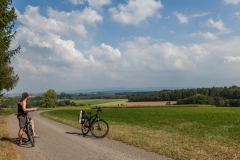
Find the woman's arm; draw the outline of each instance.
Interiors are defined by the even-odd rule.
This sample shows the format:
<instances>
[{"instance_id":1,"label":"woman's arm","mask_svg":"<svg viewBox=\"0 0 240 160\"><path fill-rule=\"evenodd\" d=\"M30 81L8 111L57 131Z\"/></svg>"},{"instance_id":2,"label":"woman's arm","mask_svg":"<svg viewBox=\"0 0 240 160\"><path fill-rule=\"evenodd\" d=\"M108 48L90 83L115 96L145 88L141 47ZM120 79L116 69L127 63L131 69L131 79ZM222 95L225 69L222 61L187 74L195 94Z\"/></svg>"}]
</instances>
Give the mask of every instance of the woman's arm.
<instances>
[{"instance_id":1,"label":"woman's arm","mask_svg":"<svg viewBox=\"0 0 240 160\"><path fill-rule=\"evenodd\" d=\"M28 108L30 109L26 108L26 101L23 101L22 104L22 108L24 112L33 111L33 110L37 110L37 108Z\"/></svg>"}]
</instances>

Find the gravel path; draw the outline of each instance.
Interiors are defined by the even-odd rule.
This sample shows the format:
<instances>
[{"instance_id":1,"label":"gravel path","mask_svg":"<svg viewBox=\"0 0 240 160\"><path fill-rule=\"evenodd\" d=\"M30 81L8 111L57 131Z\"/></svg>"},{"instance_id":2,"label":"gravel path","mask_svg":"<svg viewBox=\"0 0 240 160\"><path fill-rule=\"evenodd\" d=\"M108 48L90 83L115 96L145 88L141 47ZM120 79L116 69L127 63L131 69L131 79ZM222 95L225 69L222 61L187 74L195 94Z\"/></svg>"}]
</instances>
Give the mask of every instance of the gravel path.
<instances>
[{"instance_id":1,"label":"gravel path","mask_svg":"<svg viewBox=\"0 0 240 160\"><path fill-rule=\"evenodd\" d=\"M29 113L34 120L36 125L36 133L41 137L35 139L35 147L33 147L29 144L25 146L18 146L19 150L24 160L94 160L157 160L171 160L163 156L134 147L115 141L106 138L102 139L97 139L93 137L89 134L89 136L83 137L81 133L81 130L50 120L40 116L39 111ZM18 132L19 128L18 121L16 115L10 115L8 121L8 125L10 134L15 144L18 140ZM24 138L26 139L26 134L24 134Z\"/></svg>"}]
</instances>

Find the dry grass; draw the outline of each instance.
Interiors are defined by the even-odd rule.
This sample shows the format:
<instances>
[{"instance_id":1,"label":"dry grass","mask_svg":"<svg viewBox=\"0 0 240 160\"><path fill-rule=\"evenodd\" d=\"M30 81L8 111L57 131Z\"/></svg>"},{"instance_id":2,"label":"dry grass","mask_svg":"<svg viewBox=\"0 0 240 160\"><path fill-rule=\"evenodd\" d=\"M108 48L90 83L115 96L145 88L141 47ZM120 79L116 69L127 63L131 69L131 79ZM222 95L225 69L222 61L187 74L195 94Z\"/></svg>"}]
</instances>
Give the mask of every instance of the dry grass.
<instances>
[{"instance_id":1,"label":"dry grass","mask_svg":"<svg viewBox=\"0 0 240 160\"><path fill-rule=\"evenodd\" d=\"M8 130L7 124L8 114L0 114L0 159L3 160L20 160L22 159L20 154L15 143L13 143L11 137L10 139L10 134Z\"/></svg>"},{"instance_id":2,"label":"dry grass","mask_svg":"<svg viewBox=\"0 0 240 160\"><path fill-rule=\"evenodd\" d=\"M176 159L188 160L191 159L202 159L200 160L207 159L221 160L232 159L230 160L236 159L240 159L240 146L233 146L222 144L212 141L208 141L204 139L194 138L176 134L172 134L160 131L151 131L151 130L139 127L134 127L119 125L111 125L110 131L108 135L108 138L120 141L124 143L138 147L150 151Z\"/></svg>"}]
</instances>

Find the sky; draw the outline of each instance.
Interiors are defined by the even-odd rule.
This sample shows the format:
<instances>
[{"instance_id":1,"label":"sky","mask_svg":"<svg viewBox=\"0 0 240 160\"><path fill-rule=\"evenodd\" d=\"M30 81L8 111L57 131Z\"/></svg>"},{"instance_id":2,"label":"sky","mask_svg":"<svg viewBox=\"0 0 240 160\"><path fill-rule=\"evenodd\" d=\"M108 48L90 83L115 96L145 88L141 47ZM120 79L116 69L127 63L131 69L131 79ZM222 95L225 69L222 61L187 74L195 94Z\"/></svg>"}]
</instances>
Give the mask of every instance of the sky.
<instances>
[{"instance_id":1,"label":"sky","mask_svg":"<svg viewBox=\"0 0 240 160\"><path fill-rule=\"evenodd\" d=\"M126 88L167 87L193 87L197 88L208 87L240 86L240 76L239 72L240 64L240 0L114 0L26 0L22 1L13 0L12 7L16 7L16 12L18 17L14 29L17 33L11 44L11 49L21 46L21 52L12 59L11 65L20 79L16 87L8 93L20 93L24 92L35 93L44 92L53 88L56 92L77 90L113 88L119 87Z\"/></svg>"}]
</instances>

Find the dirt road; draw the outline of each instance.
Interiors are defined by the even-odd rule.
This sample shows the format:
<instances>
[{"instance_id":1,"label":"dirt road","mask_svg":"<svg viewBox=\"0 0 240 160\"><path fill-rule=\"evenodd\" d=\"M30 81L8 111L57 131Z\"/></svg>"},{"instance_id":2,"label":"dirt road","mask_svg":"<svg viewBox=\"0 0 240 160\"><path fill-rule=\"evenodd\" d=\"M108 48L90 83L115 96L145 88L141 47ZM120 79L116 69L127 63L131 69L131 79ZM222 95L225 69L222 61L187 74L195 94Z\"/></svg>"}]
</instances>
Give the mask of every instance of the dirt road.
<instances>
[{"instance_id":1,"label":"dirt road","mask_svg":"<svg viewBox=\"0 0 240 160\"><path fill-rule=\"evenodd\" d=\"M120 142L114 141L106 138L102 139L96 139L90 135L85 137L81 134L81 130L47 119L39 115L40 111L38 111L29 113L34 120L36 125L35 129L40 138L36 138L36 144L34 148L29 144L25 146L18 146L19 150L24 160L94 160L156 160L171 160L163 156L134 147L126 145ZM10 133L14 143L18 141L18 133L17 135L19 129L18 125L18 121L16 115L10 115L8 121L8 125ZM25 133L23 137L27 138L26 137ZM76 119L77 122L77 116Z\"/></svg>"}]
</instances>

